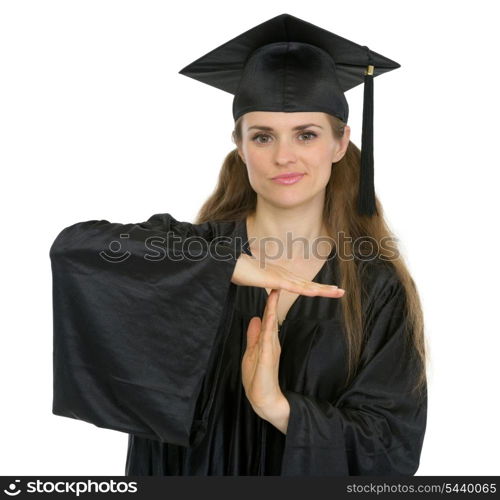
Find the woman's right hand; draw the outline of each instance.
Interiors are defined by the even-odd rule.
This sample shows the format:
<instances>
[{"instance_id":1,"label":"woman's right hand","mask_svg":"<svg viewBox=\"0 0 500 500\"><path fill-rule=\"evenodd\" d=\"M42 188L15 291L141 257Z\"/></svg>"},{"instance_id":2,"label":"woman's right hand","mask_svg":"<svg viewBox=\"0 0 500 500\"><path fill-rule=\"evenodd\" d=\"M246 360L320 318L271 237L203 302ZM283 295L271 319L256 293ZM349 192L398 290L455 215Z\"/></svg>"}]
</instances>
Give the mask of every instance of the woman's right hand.
<instances>
[{"instance_id":1,"label":"woman's right hand","mask_svg":"<svg viewBox=\"0 0 500 500\"><path fill-rule=\"evenodd\" d=\"M259 287L273 289L283 289L293 293L310 296L342 297L345 291L334 285L327 285L309 281L279 265L266 262L265 266L261 266L258 259L242 252L237 261L232 277L231 282L237 285Z\"/></svg>"}]
</instances>

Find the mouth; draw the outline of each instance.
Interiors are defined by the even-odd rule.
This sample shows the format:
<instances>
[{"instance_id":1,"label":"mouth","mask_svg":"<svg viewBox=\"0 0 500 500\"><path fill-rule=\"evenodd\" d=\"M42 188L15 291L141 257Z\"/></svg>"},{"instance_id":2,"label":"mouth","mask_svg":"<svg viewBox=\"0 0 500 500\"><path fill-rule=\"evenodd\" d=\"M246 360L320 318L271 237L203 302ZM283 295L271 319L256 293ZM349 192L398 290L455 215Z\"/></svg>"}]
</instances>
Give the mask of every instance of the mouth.
<instances>
[{"instance_id":1,"label":"mouth","mask_svg":"<svg viewBox=\"0 0 500 500\"><path fill-rule=\"evenodd\" d=\"M283 174L272 178L272 180L280 184L293 184L299 181L303 178L305 174L303 173L296 172L292 172L292 173Z\"/></svg>"},{"instance_id":2,"label":"mouth","mask_svg":"<svg viewBox=\"0 0 500 500\"><path fill-rule=\"evenodd\" d=\"M287 173L281 174L272 178L273 180L275 179L282 178L295 177L300 175L304 175L303 173L299 172L291 172Z\"/></svg>"}]
</instances>

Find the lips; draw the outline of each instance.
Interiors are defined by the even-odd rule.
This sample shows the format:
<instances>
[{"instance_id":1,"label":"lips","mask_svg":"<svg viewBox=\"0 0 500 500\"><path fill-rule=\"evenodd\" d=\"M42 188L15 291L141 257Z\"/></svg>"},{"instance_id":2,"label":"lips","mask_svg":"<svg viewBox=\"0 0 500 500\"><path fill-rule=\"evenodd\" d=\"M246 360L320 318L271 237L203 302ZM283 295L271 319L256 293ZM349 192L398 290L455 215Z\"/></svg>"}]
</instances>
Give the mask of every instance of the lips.
<instances>
[{"instance_id":1,"label":"lips","mask_svg":"<svg viewBox=\"0 0 500 500\"><path fill-rule=\"evenodd\" d=\"M283 174L272 179L274 182L283 185L290 185L294 184L298 182L303 178L305 174L301 173L289 173L287 174Z\"/></svg>"},{"instance_id":2,"label":"lips","mask_svg":"<svg viewBox=\"0 0 500 500\"><path fill-rule=\"evenodd\" d=\"M294 178L305 174L301 173L302 172L290 172L292 173L281 174L278 176L272 178L273 180L277 179L281 179Z\"/></svg>"}]
</instances>

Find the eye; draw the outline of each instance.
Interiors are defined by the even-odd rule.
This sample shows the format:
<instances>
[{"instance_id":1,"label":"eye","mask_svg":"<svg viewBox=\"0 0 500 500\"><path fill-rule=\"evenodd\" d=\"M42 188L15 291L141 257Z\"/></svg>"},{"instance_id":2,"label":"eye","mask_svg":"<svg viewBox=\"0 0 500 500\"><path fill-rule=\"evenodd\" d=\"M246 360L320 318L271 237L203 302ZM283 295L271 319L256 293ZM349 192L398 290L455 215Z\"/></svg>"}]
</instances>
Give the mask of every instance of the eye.
<instances>
[{"instance_id":1,"label":"eye","mask_svg":"<svg viewBox=\"0 0 500 500\"><path fill-rule=\"evenodd\" d=\"M270 137L268 134L259 133L255 135L254 135L252 139L252 141L253 141L259 144L267 144L270 140L266 140ZM318 136L317 135L317 134L311 131L307 131L299 134L299 137L306 136L304 142L307 142L312 139ZM267 138L263 143L260 139L260 138Z\"/></svg>"},{"instance_id":2,"label":"eye","mask_svg":"<svg viewBox=\"0 0 500 500\"><path fill-rule=\"evenodd\" d=\"M307 141L311 138L317 137L317 134L313 132L309 131L308 132L304 132L299 135L302 136L310 136L310 138L304 140Z\"/></svg>"},{"instance_id":3,"label":"eye","mask_svg":"<svg viewBox=\"0 0 500 500\"><path fill-rule=\"evenodd\" d=\"M262 137L270 137L266 134L264 134L260 133L253 136L252 141L257 142L259 144L265 144L269 141L265 141L264 143L259 141L258 139Z\"/></svg>"}]
</instances>

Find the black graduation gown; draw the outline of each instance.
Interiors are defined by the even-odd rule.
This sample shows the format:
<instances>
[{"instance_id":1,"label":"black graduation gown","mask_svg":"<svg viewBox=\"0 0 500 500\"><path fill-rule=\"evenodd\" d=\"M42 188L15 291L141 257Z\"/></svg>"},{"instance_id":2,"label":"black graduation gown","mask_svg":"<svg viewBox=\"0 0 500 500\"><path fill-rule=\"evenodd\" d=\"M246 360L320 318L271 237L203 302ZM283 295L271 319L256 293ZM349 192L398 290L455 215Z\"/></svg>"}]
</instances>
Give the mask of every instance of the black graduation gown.
<instances>
[{"instance_id":1,"label":"black graduation gown","mask_svg":"<svg viewBox=\"0 0 500 500\"><path fill-rule=\"evenodd\" d=\"M290 403L290 416L286 435L252 411L241 381L241 359L245 350L247 324L254 315L262 316L268 294L264 288L237 286L230 282L240 251L249 253L245 220L196 224L178 221L168 214L154 214L146 223L122 224L99 220L81 222L66 228L57 236L50 249L53 279L54 350L53 413L129 434L125 475L413 475L418 468L426 425L427 393L420 399L410 393L416 371L402 336L404 304L403 288L388 265L378 261L365 266L367 294L362 305L367 321L367 338L358 375L348 388L341 390L346 372L346 347L340 315L340 299L299 296L292 305L280 329L281 354L279 376L281 390ZM332 253L313 281L331 284L339 284L337 261ZM164 253L165 248L178 251L177 260ZM219 242L216 253L203 244ZM178 243L170 242L168 233L178 238Z\"/></svg>"}]
</instances>

